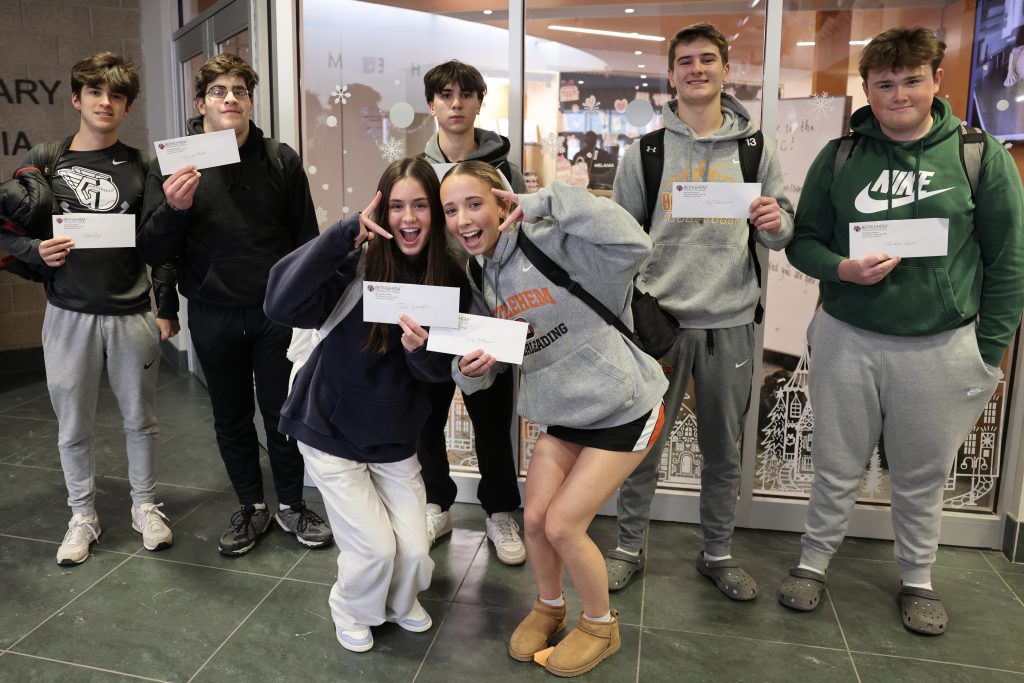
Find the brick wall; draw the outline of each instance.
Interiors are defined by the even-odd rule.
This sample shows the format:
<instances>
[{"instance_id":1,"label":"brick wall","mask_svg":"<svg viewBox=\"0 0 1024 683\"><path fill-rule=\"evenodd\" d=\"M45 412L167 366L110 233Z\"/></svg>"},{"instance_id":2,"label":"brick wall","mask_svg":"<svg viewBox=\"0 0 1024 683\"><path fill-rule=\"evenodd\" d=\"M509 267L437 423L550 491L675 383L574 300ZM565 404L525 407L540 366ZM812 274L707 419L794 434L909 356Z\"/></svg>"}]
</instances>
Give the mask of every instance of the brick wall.
<instances>
[{"instance_id":1,"label":"brick wall","mask_svg":"<svg viewBox=\"0 0 1024 683\"><path fill-rule=\"evenodd\" d=\"M20 140L27 140L31 145L63 138L78 130L78 114L71 104L70 69L77 60L102 50L114 51L135 62L141 73L142 55L139 0L0 0L0 111L0 180L9 179L27 152ZM0 351L41 346L40 333L45 300L41 286L0 272ZM145 116L145 80L141 92L121 130L121 139L128 144L145 149L148 144ZM46 90L52 90L52 104Z\"/></svg>"}]
</instances>

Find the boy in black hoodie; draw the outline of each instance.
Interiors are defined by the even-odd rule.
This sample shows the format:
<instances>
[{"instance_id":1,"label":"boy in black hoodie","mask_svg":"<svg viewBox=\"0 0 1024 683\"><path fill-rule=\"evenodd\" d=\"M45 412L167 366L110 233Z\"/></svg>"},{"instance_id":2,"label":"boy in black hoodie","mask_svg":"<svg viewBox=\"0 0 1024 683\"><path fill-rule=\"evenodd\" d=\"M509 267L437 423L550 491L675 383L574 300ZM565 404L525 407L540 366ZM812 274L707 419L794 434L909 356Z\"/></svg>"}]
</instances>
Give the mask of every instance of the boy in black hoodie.
<instances>
[{"instance_id":1,"label":"boy in black hoodie","mask_svg":"<svg viewBox=\"0 0 1024 683\"><path fill-rule=\"evenodd\" d=\"M201 116L188 120L188 135L234 129L241 162L199 171L189 165L164 178L155 163L148 177L139 245L149 263L177 260L180 291L189 299L188 316L193 345L208 384L219 450L241 505L218 543L222 555L239 555L250 551L272 519L265 503L254 414L253 379L267 437L267 446L279 507L274 516L281 528L307 547L321 547L333 540L329 525L302 503L303 463L294 443L278 432L280 410L286 396L291 364L285 357L292 330L267 320L262 310L270 267L295 248L318 234L308 182L297 155L290 147L265 138L262 131L250 121L252 97L258 78L251 66L235 55L225 53L208 60L196 74L195 102Z\"/></svg>"}]
</instances>

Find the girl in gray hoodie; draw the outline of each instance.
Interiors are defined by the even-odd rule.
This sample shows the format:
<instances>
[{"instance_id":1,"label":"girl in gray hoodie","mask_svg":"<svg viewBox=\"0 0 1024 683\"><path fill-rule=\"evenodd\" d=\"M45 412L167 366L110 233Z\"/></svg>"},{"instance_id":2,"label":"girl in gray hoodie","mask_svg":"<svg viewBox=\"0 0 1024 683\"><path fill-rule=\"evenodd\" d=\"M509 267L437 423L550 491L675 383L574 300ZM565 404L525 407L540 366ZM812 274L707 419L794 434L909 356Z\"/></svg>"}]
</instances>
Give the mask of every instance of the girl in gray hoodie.
<instances>
[{"instance_id":1,"label":"girl in gray hoodie","mask_svg":"<svg viewBox=\"0 0 1024 683\"><path fill-rule=\"evenodd\" d=\"M607 199L595 197L584 189L558 184L522 198L507 190L499 174L486 163L468 160L453 167L442 182L441 197L448 230L472 256L482 260L481 293L492 316L526 321L530 326L523 363L518 403L519 415L542 426L527 473L525 512L526 544L539 595L532 609L510 638L508 653L520 661L532 661L566 623L566 607L562 591L563 568L568 570L584 606L577 627L550 652L545 667L559 676L575 676L591 669L619 649L617 612L609 610L607 575L601 553L586 532L596 513L643 458L664 423L661 398L668 384L658 362L636 347L574 294L548 280L516 245L522 233L580 285L631 326L632 278L651 253L651 240L627 212ZM480 350L455 359L452 376L466 394L488 387L502 367Z\"/></svg>"}]
</instances>

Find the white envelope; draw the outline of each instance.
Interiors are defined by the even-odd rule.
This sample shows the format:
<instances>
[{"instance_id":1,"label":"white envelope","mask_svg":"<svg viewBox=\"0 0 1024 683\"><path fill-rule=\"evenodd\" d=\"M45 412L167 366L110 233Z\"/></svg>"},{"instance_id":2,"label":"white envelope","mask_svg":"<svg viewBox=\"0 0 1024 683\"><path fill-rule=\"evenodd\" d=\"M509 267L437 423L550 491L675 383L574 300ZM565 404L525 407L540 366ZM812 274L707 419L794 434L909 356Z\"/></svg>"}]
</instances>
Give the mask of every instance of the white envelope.
<instances>
[{"instance_id":1,"label":"white envelope","mask_svg":"<svg viewBox=\"0 0 1024 683\"><path fill-rule=\"evenodd\" d=\"M678 218L729 218L748 219L750 214L750 206L756 198L761 196L761 183L701 182L673 182L672 187L672 216Z\"/></svg>"},{"instance_id":2,"label":"white envelope","mask_svg":"<svg viewBox=\"0 0 1024 683\"><path fill-rule=\"evenodd\" d=\"M522 364L529 325L525 322L467 314L460 314L458 328L431 328L427 343L427 350L461 356L475 350L481 349L499 361L518 365Z\"/></svg>"},{"instance_id":3,"label":"white envelope","mask_svg":"<svg viewBox=\"0 0 1024 683\"><path fill-rule=\"evenodd\" d=\"M456 164L454 163L431 163L431 164L437 176L439 181L443 180L444 175Z\"/></svg>"},{"instance_id":4,"label":"white envelope","mask_svg":"<svg viewBox=\"0 0 1024 683\"><path fill-rule=\"evenodd\" d=\"M457 327L459 319L459 289L454 287L444 287L397 283L388 283L365 281L363 285L363 321L368 322L377 322L398 324L399 315L406 314L422 326Z\"/></svg>"},{"instance_id":5,"label":"white envelope","mask_svg":"<svg viewBox=\"0 0 1024 683\"><path fill-rule=\"evenodd\" d=\"M855 222L850 224L849 231L850 259L859 259L875 253L885 253L891 256L912 257L945 256L948 252L949 219L943 218L923 218L917 219L888 220Z\"/></svg>"},{"instance_id":6,"label":"white envelope","mask_svg":"<svg viewBox=\"0 0 1024 683\"><path fill-rule=\"evenodd\" d=\"M136 216L131 214L87 213L70 213L52 216L53 236L69 236L75 241L75 249L136 247Z\"/></svg>"},{"instance_id":7,"label":"white envelope","mask_svg":"<svg viewBox=\"0 0 1024 683\"><path fill-rule=\"evenodd\" d=\"M169 175L186 166L192 165L199 169L207 168L236 163L240 161L234 128L220 131L158 141L154 143L162 175Z\"/></svg>"}]
</instances>

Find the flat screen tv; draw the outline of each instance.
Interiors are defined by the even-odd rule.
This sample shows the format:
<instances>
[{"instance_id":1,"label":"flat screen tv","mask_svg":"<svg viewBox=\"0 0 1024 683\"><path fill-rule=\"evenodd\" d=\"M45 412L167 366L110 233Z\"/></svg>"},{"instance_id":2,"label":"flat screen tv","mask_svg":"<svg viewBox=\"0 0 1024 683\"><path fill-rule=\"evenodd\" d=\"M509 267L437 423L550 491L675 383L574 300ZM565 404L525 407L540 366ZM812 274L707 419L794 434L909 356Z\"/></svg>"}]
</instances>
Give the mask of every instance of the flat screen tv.
<instances>
[{"instance_id":1,"label":"flat screen tv","mask_svg":"<svg viewBox=\"0 0 1024 683\"><path fill-rule=\"evenodd\" d=\"M994 136L1006 140L1024 140L1024 0L978 0L977 4L968 116L969 124L982 128Z\"/></svg>"}]
</instances>

